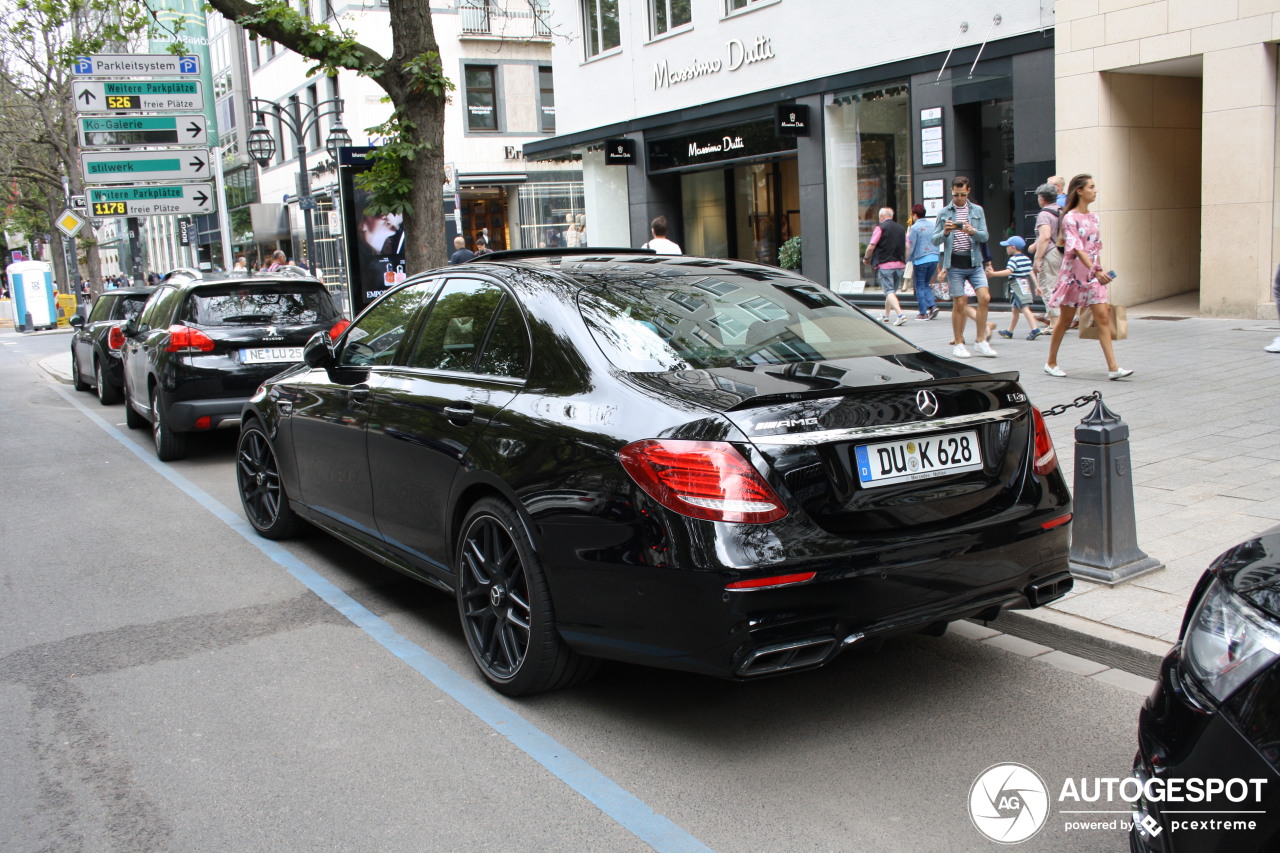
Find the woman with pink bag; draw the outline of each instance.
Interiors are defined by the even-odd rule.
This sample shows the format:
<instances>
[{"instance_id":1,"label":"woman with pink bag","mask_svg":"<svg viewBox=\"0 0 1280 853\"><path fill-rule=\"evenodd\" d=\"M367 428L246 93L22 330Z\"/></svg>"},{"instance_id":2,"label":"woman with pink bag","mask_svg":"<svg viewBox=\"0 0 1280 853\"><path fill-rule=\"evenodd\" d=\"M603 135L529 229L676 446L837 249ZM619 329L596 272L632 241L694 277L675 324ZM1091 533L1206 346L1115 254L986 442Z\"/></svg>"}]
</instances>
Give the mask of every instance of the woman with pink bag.
<instances>
[{"instance_id":1,"label":"woman with pink bag","mask_svg":"<svg viewBox=\"0 0 1280 853\"><path fill-rule=\"evenodd\" d=\"M1093 312L1093 320L1098 329L1098 339L1108 366L1108 379L1116 380L1131 376L1133 371L1119 366L1115 356L1110 325L1110 312L1108 287L1113 275L1103 270L1100 260L1102 245L1098 215L1088 209L1098 196L1092 175L1081 174L1072 178L1069 185L1066 211L1062 219L1062 231L1065 249L1057 286L1048 304L1061 310L1060 320L1054 324L1049 355L1043 371L1051 376L1064 378L1067 374L1056 365L1059 347L1078 310L1087 307Z\"/></svg>"}]
</instances>

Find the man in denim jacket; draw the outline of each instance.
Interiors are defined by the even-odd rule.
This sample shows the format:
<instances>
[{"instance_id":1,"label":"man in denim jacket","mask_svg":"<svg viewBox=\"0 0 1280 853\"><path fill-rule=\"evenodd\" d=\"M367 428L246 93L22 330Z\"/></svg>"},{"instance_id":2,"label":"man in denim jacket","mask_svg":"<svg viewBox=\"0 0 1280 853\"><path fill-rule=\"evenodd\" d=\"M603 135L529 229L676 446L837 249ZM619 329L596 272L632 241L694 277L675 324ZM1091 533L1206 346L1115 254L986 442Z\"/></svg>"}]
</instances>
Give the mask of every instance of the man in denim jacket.
<instances>
[{"instance_id":1,"label":"man in denim jacket","mask_svg":"<svg viewBox=\"0 0 1280 853\"><path fill-rule=\"evenodd\" d=\"M944 247L938 277L946 276L952 301L952 321L955 344L952 355L959 358L971 357L964 341L967 299L964 289L966 282L974 289L977 303L976 310L975 353L987 357L996 357L997 353L987 341L988 329L987 317L990 298L980 246L988 241L989 235L984 211L980 206L969 201L970 183L968 177L958 176L952 180L952 203L941 209L937 215L931 240L933 244Z\"/></svg>"}]
</instances>

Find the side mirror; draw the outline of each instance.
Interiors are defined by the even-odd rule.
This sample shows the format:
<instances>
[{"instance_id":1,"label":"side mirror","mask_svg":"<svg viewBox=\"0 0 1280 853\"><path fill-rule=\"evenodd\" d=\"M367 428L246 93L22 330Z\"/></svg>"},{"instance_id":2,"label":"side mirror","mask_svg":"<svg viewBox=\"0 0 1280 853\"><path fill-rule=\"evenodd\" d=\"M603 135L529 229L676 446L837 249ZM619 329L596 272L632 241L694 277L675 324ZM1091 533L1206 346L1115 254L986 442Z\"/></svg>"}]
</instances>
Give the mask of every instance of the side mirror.
<instances>
[{"instance_id":1,"label":"side mirror","mask_svg":"<svg viewBox=\"0 0 1280 853\"><path fill-rule=\"evenodd\" d=\"M78 314L73 314L68 320L69 324L74 328L78 330L82 329L85 324L84 318Z\"/></svg>"},{"instance_id":2,"label":"side mirror","mask_svg":"<svg viewBox=\"0 0 1280 853\"><path fill-rule=\"evenodd\" d=\"M303 361L310 367L315 368L335 366L336 362L332 341L328 332L321 331L315 333L303 348Z\"/></svg>"}]
</instances>

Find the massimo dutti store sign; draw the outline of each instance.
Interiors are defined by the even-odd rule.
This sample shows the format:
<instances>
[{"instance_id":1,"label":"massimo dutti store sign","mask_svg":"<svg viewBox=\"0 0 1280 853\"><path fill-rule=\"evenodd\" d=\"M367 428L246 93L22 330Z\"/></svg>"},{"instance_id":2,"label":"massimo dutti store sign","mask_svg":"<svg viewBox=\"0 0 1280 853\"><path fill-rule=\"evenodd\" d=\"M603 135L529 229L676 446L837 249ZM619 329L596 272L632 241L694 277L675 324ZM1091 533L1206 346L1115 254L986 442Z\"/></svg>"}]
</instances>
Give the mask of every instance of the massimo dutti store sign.
<instances>
[{"instance_id":1,"label":"massimo dutti store sign","mask_svg":"<svg viewBox=\"0 0 1280 853\"><path fill-rule=\"evenodd\" d=\"M779 137L774 119L767 119L728 127L704 131L684 136L651 141L647 143L648 167L650 172L673 170L687 170L707 164L747 159L796 150L795 137Z\"/></svg>"},{"instance_id":2,"label":"massimo dutti store sign","mask_svg":"<svg viewBox=\"0 0 1280 853\"><path fill-rule=\"evenodd\" d=\"M727 41L721 58L678 60L673 65L668 59L654 65L654 89L658 90L702 77L718 74L725 71L734 72L748 65L775 58L770 37L759 36L752 42L745 42L739 38Z\"/></svg>"}]
</instances>

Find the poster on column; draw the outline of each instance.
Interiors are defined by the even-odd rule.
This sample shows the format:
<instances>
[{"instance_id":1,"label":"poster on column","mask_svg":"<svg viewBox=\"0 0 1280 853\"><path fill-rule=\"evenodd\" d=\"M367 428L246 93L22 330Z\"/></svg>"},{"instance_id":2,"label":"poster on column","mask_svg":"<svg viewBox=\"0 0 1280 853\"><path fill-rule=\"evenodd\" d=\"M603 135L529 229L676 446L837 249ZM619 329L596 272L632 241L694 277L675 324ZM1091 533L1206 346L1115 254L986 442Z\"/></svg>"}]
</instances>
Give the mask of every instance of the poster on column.
<instances>
[{"instance_id":1,"label":"poster on column","mask_svg":"<svg viewBox=\"0 0 1280 853\"><path fill-rule=\"evenodd\" d=\"M345 147L339 149L339 192L344 222L343 235L346 251L349 287L353 316L389 288L407 277L405 257L407 218L401 214L377 214L370 212L370 195L355 185L355 177L372 166L368 156L373 147Z\"/></svg>"}]
</instances>

